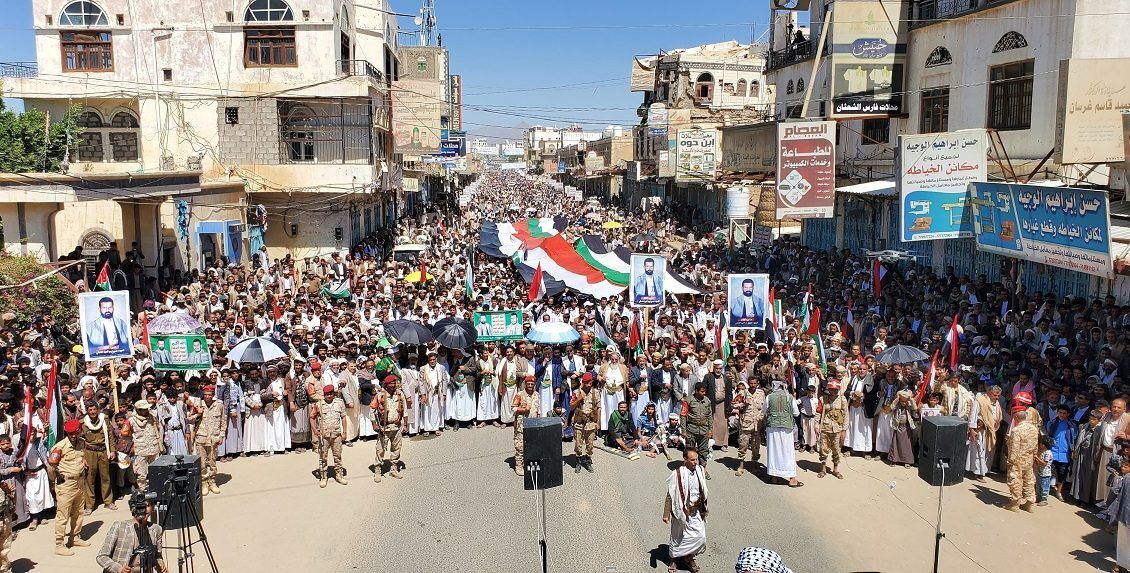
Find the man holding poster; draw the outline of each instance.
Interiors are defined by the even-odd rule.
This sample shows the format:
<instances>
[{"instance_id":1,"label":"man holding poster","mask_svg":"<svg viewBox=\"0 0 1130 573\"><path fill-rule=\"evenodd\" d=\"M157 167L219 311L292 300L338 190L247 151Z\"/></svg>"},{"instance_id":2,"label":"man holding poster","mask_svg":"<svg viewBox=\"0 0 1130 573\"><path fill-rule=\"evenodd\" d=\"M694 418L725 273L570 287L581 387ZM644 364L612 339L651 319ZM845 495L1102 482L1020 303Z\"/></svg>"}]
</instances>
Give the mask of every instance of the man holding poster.
<instances>
[{"instance_id":1,"label":"man holding poster","mask_svg":"<svg viewBox=\"0 0 1130 573\"><path fill-rule=\"evenodd\" d=\"M79 298L80 320L84 327L83 336L86 358L90 360L131 357L132 353L131 342L131 332L129 326L129 314L128 293L124 291L111 291L109 292L96 292L80 293Z\"/></svg>"},{"instance_id":2,"label":"man holding poster","mask_svg":"<svg viewBox=\"0 0 1130 573\"><path fill-rule=\"evenodd\" d=\"M663 257L650 255L642 255L632 254L631 262L632 305L639 307L655 307L662 306L664 295L664 278L666 266L666 261Z\"/></svg>"},{"instance_id":3,"label":"man holding poster","mask_svg":"<svg viewBox=\"0 0 1130 573\"><path fill-rule=\"evenodd\" d=\"M768 287L768 274L749 274L747 275L728 275L728 281L727 300L729 301L729 328L762 328L765 314L764 310Z\"/></svg>"}]
</instances>

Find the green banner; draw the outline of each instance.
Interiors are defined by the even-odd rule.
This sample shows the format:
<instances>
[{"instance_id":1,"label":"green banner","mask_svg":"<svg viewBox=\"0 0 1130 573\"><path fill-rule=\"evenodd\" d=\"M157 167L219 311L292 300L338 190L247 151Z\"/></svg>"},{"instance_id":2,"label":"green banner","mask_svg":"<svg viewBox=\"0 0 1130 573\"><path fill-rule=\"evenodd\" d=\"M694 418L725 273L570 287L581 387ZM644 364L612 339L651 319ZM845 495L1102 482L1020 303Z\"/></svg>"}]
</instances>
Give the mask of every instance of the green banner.
<instances>
[{"instance_id":1,"label":"green banner","mask_svg":"<svg viewBox=\"0 0 1130 573\"><path fill-rule=\"evenodd\" d=\"M150 335L150 346L155 369L180 371L189 370L206 370L212 367L212 363L207 338L200 334L174 334L172 335Z\"/></svg>"},{"instance_id":2,"label":"green banner","mask_svg":"<svg viewBox=\"0 0 1130 573\"><path fill-rule=\"evenodd\" d=\"M478 342L521 340L524 338L523 323L523 312L519 310L508 310L504 311L494 311L474 312L473 321L477 334Z\"/></svg>"}]
</instances>

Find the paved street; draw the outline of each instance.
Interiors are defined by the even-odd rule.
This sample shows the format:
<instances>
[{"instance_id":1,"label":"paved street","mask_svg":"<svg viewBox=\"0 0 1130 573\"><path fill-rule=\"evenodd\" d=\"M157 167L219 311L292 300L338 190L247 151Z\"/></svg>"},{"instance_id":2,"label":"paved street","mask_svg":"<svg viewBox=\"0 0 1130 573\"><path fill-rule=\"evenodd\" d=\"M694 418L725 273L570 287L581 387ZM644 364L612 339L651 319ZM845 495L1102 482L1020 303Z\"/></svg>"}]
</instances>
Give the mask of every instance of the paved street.
<instances>
[{"instance_id":1,"label":"paved street","mask_svg":"<svg viewBox=\"0 0 1130 573\"><path fill-rule=\"evenodd\" d=\"M205 498L205 528L222 571L258 572L371 570L377 565L389 571L538 571L534 494L524 491L504 460L511 456L510 431L490 428L461 431L405 444L406 479L371 483L372 443L360 443L344 450L352 482L344 488L333 482L321 491L311 473L315 461L312 453L242 459L221 465L221 473L230 475L221 495ZM750 543L775 548L795 571L929 571L932 556L936 490L925 486L912 470L856 459L847 462L844 481L815 478L813 455L801 454L803 489L767 485L748 474L742 478L712 462L708 553L699 559L704 571L728 572L739 549ZM666 570L654 558L669 535L660 518L668 461L644 458L635 462L602 452L595 453L596 474L566 472L566 485L548 493L550 571L623 572ZM941 555L943 571L1091 571L1113 552L1113 536L1095 532L1094 521L1066 515L1077 510L1056 501L1034 514L1010 513L992 505L1002 502L1005 485L991 481L983 485L969 482L946 490L945 540ZM98 511L86 519L85 535L96 544L67 559L52 554L51 527L21 533L12 551L17 571L93 571L95 552L111 522L126 517L123 503L119 512ZM724 465L733 467L732 451L721 456Z\"/></svg>"}]
</instances>

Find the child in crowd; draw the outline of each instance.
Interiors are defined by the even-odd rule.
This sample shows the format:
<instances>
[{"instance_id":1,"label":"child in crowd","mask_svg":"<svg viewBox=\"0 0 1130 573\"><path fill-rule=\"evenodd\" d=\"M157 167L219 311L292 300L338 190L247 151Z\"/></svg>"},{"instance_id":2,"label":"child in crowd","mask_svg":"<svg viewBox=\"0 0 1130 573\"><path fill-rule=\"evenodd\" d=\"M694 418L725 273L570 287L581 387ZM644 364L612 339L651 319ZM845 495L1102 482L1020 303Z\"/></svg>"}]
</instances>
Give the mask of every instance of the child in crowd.
<instances>
[{"instance_id":1,"label":"child in crowd","mask_svg":"<svg viewBox=\"0 0 1130 573\"><path fill-rule=\"evenodd\" d=\"M667 459L671 459L670 449L677 449L681 448L685 445L683 440L680 419L677 413L673 412L669 414L667 423L657 428L657 437L656 441L662 449L664 454Z\"/></svg>"},{"instance_id":2,"label":"child in crowd","mask_svg":"<svg viewBox=\"0 0 1130 573\"><path fill-rule=\"evenodd\" d=\"M1125 476L1130 473L1130 457L1121 460L1118 474L1114 476L1114 480L1110 493L1110 503L1101 511L1096 515L1101 519L1105 521L1108 525L1106 530L1110 533L1115 533L1117 529L1118 512L1117 512L1124 490Z\"/></svg>"},{"instance_id":3,"label":"child in crowd","mask_svg":"<svg viewBox=\"0 0 1130 573\"><path fill-rule=\"evenodd\" d=\"M801 415L802 431L803 429L802 440L803 447L806 452L812 452L816 450L818 437L818 431L816 423L816 409L819 403L817 395L817 389L815 384L810 384L805 395L798 400L798 405Z\"/></svg>"},{"instance_id":4,"label":"child in crowd","mask_svg":"<svg viewBox=\"0 0 1130 573\"><path fill-rule=\"evenodd\" d=\"M942 397L940 393L935 392L930 394L927 398L927 405L920 408L920 417L924 418L932 416L938 416L942 415L941 403Z\"/></svg>"},{"instance_id":5,"label":"child in crowd","mask_svg":"<svg viewBox=\"0 0 1130 573\"><path fill-rule=\"evenodd\" d=\"M1034 461L1034 471L1037 477L1037 484L1036 493L1038 506L1046 506L1048 496L1050 491L1052 478L1052 464L1053 458L1051 449L1054 445L1054 439L1050 436L1044 436L1041 437L1038 443L1038 449L1036 457Z\"/></svg>"}]
</instances>

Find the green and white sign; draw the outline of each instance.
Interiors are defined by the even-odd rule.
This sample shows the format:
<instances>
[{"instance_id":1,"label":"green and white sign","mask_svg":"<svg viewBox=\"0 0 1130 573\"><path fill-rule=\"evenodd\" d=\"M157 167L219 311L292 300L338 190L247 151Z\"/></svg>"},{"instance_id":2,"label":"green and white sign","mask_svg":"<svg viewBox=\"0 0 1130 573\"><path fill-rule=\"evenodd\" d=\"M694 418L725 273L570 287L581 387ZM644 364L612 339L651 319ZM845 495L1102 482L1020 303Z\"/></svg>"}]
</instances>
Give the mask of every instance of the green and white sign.
<instances>
[{"instance_id":1,"label":"green and white sign","mask_svg":"<svg viewBox=\"0 0 1130 573\"><path fill-rule=\"evenodd\" d=\"M150 335L151 353L155 369L179 371L190 370L206 370L212 367L212 363L207 338L200 334L174 334L172 335Z\"/></svg>"},{"instance_id":2,"label":"green and white sign","mask_svg":"<svg viewBox=\"0 0 1130 573\"><path fill-rule=\"evenodd\" d=\"M474 312L473 321L477 334L478 342L520 340L524 338L523 323L523 312L519 310L508 310L504 311L496 311Z\"/></svg>"}]
</instances>

